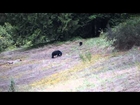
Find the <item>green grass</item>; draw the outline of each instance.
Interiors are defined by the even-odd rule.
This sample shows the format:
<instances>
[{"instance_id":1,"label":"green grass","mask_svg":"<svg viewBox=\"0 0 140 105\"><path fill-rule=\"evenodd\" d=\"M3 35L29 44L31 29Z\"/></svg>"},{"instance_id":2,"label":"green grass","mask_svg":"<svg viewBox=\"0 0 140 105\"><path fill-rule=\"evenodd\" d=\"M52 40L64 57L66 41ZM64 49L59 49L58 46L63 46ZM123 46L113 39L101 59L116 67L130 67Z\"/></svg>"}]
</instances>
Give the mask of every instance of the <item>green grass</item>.
<instances>
[{"instance_id":1,"label":"green grass","mask_svg":"<svg viewBox=\"0 0 140 105\"><path fill-rule=\"evenodd\" d=\"M72 41L82 40L83 39L79 36L80 37L76 37L69 39Z\"/></svg>"},{"instance_id":2,"label":"green grass","mask_svg":"<svg viewBox=\"0 0 140 105\"><path fill-rule=\"evenodd\" d=\"M67 43L65 41L61 42L59 41L55 43L53 43L60 46L61 45Z\"/></svg>"},{"instance_id":3,"label":"green grass","mask_svg":"<svg viewBox=\"0 0 140 105\"><path fill-rule=\"evenodd\" d=\"M87 52L85 55L89 62L90 60L91 62L91 58L92 56L90 52Z\"/></svg>"},{"instance_id":4,"label":"green grass","mask_svg":"<svg viewBox=\"0 0 140 105\"><path fill-rule=\"evenodd\" d=\"M84 62L86 61L85 55L81 54L79 54L81 60Z\"/></svg>"},{"instance_id":5,"label":"green grass","mask_svg":"<svg viewBox=\"0 0 140 105\"><path fill-rule=\"evenodd\" d=\"M103 48L108 47L111 45L111 42L105 40L107 39L103 37L99 37L97 38L93 38L89 39L84 43L89 47L94 47L95 46Z\"/></svg>"},{"instance_id":6,"label":"green grass","mask_svg":"<svg viewBox=\"0 0 140 105\"><path fill-rule=\"evenodd\" d=\"M80 58L83 62L88 61L90 62L92 57L91 53L89 51L81 54L79 54Z\"/></svg>"}]
</instances>

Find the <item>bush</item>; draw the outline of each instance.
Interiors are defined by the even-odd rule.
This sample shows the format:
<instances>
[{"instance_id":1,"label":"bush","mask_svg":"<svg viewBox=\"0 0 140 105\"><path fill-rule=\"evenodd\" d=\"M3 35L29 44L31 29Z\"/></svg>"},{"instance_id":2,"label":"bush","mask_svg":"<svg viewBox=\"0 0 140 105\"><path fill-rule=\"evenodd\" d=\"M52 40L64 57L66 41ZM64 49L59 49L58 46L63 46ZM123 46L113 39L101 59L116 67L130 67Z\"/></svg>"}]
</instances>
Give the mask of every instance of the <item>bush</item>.
<instances>
[{"instance_id":1,"label":"bush","mask_svg":"<svg viewBox=\"0 0 140 105\"><path fill-rule=\"evenodd\" d=\"M80 57L83 62L87 61L91 61L92 56L90 52L87 52L83 54L79 54Z\"/></svg>"},{"instance_id":2,"label":"bush","mask_svg":"<svg viewBox=\"0 0 140 105\"><path fill-rule=\"evenodd\" d=\"M87 61L86 60L85 55L81 54L79 54L80 57L83 62Z\"/></svg>"},{"instance_id":3,"label":"bush","mask_svg":"<svg viewBox=\"0 0 140 105\"><path fill-rule=\"evenodd\" d=\"M11 83L9 87L9 92L15 92L15 83L13 79L12 78Z\"/></svg>"},{"instance_id":4,"label":"bush","mask_svg":"<svg viewBox=\"0 0 140 105\"><path fill-rule=\"evenodd\" d=\"M85 55L88 60L91 61L91 58L92 56L90 52L87 52Z\"/></svg>"},{"instance_id":5,"label":"bush","mask_svg":"<svg viewBox=\"0 0 140 105\"><path fill-rule=\"evenodd\" d=\"M6 23L2 26L0 24L0 51L3 51L4 50L13 44L12 36L13 34L14 28L10 25L12 24Z\"/></svg>"},{"instance_id":6,"label":"bush","mask_svg":"<svg viewBox=\"0 0 140 105\"><path fill-rule=\"evenodd\" d=\"M107 30L107 32L106 37L108 41L113 41L112 46L113 46L117 49L122 50L127 50L131 48L135 45L136 46L140 46L140 18L138 17L134 17L130 19L129 19L126 21L122 23L121 23L117 26L113 28L110 28L108 25Z\"/></svg>"}]
</instances>

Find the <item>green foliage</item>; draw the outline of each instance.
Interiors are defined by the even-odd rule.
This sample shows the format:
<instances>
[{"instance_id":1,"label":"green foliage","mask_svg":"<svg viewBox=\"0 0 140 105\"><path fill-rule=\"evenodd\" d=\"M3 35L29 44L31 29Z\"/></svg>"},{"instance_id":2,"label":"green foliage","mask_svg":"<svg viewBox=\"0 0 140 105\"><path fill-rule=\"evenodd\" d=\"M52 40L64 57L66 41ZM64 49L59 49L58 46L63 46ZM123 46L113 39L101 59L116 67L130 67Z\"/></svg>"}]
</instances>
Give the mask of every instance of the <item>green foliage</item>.
<instances>
[{"instance_id":1,"label":"green foliage","mask_svg":"<svg viewBox=\"0 0 140 105\"><path fill-rule=\"evenodd\" d=\"M86 61L85 55L81 54L79 54L81 60L84 62Z\"/></svg>"},{"instance_id":2,"label":"green foliage","mask_svg":"<svg viewBox=\"0 0 140 105\"><path fill-rule=\"evenodd\" d=\"M92 37L93 35L93 30L92 28L93 26L98 24L98 22L94 23L94 22L97 18L98 21L104 20L108 20L108 21L111 25L115 25L116 22L117 24L127 17L129 15L126 13L101 13L54 13L56 14L52 13L0 13L0 24L3 28L5 24L6 23L11 24L6 26L9 30L5 29L7 33L9 34L11 39L10 40L8 35L6 37L6 42L2 42L0 43L5 43L3 47L5 47L0 49L2 50L9 46L12 44L17 47L24 46L32 46L41 43L45 43L55 41L65 41L71 39L75 37L81 37L85 36L85 38ZM11 40L12 42L8 41ZM6 43L8 42L9 44Z\"/></svg>"},{"instance_id":3,"label":"green foliage","mask_svg":"<svg viewBox=\"0 0 140 105\"><path fill-rule=\"evenodd\" d=\"M14 29L11 25L10 23L6 23L2 26L0 26L0 51L3 51L4 50L13 44L12 36L14 33L13 34Z\"/></svg>"},{"instance_id":4,"label":"green foliage","mask_svg":"<svg viewBox=\"0 0 140 105\"><path fill-rule=\"evenodd\" d=\"M87 52L83 54L79 54L80 58L83 62L87 61L91 61L92 56L90 52Z\"/></svg>"},{"instance_id":5,"label":"green foliage","mask_svg":"<svg viewBox=\"0 0 140 105\"><path fill-rule=\"evenodd\" d=\"M9 91L10 92L15 92L15 83L13 79L12 79L10 84Z\"/></svg>"},{"instance_id":6,"label":"green foliage","mask_svg":"<svg viewBox=\"0 0 140 105\"><path fill-rule=\"evenodd\" d=\"M89 19L91 20L96 18L96 15L93 15L89 16Z\"/></svg>"},{"instance_id":7,"label":"green foliage","mask_svg":"<svg viewBox=\"0 0 140 105\"><path fill-rule=\"evenodd\" d=\"M124 22L127 18L128 20L131 15L127 13L119 13L121 14L117 13L112 13L114 14L110 14L110 18L108 23L111 27L114 26L118 25L119 23Z\"/></svg>"},{"instance_id":8,"label":"green foliage","mask_svg":"<svg viewBox=\"0 0 140 105\"><path fill-rule=\"evenodd\" d=\"M107 34L106 34L108 42L109 41L113 41L112 46L113 46L117 49L122 50L126 50L131 48L135 45L136 46L140 46L140 17L138 16L136 17L132 17L134 18L129 19L125 22L121 23L117 26L113 28L108 27Z\"/></svg>"},{"instance_id":9,"label":"green foliage","mask_svg":"<svg viewBox=\"0 0 140 105\"><path fill-rule=\"evenodd\" d=\"M89 60L87 61L91 61L91 58L92 56L90 52L87 52L85 55L85 57Z\"/></svg>"},{"instance_id":10,"label":"green foliage","mask_svg":"<svg viewBox=\"0 0 140 105\"><path fill-rule=\"evenodd\" d=\"M83 39L79 36L71 38L70 37L70 41L74 41L81 40Z\"/></svg>"},{"instance_id":11,"label":"green foliage","mask_svg":"<svg viewBox=\"0 0 140 105\"><path fill-rule=\"evenodd\" d=\"M92 38L85 42L86 45L90 48L95 47L93 46L97 46L101 48L109 47L112 43L112 41L107 41L106 38L102 37L98 37L96 38Z\"/></svg>"}]
</instances>

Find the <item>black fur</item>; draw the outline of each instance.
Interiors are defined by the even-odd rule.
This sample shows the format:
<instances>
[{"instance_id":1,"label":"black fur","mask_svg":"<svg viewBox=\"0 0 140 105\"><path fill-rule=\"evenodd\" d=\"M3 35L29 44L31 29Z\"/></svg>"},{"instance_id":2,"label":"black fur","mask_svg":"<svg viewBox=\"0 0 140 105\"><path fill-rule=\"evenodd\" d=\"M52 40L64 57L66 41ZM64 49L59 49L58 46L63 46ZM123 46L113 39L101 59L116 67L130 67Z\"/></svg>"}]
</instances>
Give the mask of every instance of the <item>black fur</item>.
<instances>
[{"instance_id":1,"label":"black fur","mask_svg":"<svg viewBox=\"0 0 140 105\"><path fill-rule=\"evenodd\" d=\"M56 57L61 56L62 56L62 52L58 50L54 51L52 53L52 58L54 58L54 56L58 56Z\"/></svg>"},{"instance_id":2,"label":"black fur","mask_svg":"<svg viewBox=\"0 0 140 105\"><path fill-rule=\"evenodd\" d=\"M79 42L79 46L80 46L84 43L81 42Z\"/></svg>"}]
</instances>

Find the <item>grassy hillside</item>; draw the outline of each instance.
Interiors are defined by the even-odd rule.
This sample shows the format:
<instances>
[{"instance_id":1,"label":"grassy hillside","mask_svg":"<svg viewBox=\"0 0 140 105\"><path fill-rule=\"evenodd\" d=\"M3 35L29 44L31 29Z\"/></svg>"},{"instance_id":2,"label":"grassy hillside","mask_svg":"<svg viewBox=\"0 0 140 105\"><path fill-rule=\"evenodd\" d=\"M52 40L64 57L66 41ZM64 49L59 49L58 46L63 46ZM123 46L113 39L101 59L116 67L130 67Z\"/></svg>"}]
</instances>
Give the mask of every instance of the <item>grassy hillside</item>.
<instances>
[{"instance_id":1,"label":"grassy hillside","mask_svg":"<svg viewBox=\"0 0 140 105\"><path fill-rule=\"evenodd\" d=\"M73 41L69 41L64 43L51 44L43 47L27 50L19 49L21 50L10 51L4 52L0 54L0 91L8 91L14 86L14 91L140 91L139 87L140 65L140 52L139 47L134 47L128 51L122 51L118 52L112 49L115 49L109 45L111 44L105 40L103 36L99 38L93 38L85 40L81 39ZM51 53L55 50L61 50L63 53L62 57L58 57L54 59L51 58ZM83 41L83 45L79 47L79 41Z\"/></svg>"}]
</instances>

